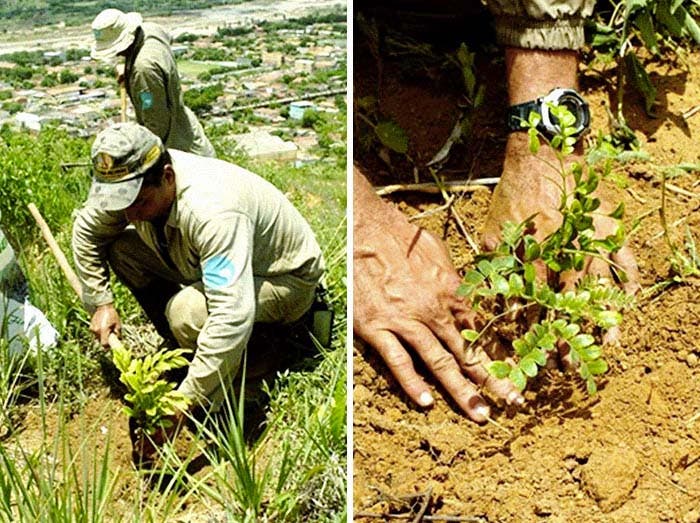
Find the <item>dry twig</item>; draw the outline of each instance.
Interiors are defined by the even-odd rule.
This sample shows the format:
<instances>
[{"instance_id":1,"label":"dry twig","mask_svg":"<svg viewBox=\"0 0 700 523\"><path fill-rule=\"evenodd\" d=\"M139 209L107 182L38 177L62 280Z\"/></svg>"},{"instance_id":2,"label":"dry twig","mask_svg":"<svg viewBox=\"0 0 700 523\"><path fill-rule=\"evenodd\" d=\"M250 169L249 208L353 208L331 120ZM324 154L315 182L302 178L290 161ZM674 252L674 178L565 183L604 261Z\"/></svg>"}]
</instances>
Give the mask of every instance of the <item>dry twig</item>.
<instances>
[{"instance_id":1,"label":"dry twig","mask_svg":"<svg viewBox=\"0 0 700 523\"><path fill-rule=\"evenodd\" d=\"M681 114L684 120L687 120L692 116L698 112L700 112L700 105L697 105Z\"/></svg>"},{"instance_id":2,"label":"dry twig","mask_svg":"<svg viewBox=\"0 0 700 523\"><path fill-rule=\"evenodd\" d=\"M481 523L487 523L487 520L479 516L453 516L447 515L443 516L437 515L424 515L419 521L454 522ZM366 518L391 519L400 519L407 520L413 517L411 514L398 514L386 513L386 514L366 512L359 512L355 514L355 518L365 517Z\"/></svg>"},{"instance_id":3,"label":"dry twig","mask_svg":"<svg viewBox=\"0 0 700 523\"><path fill-rule=\"evenodd\" d=\"M674 192L681 195L693 198L699 198L700 194L685 190L666 181L666 187L669 191Z\"/></svg>"},{"instance_id":4,"label":"dry twig","mask_svg":"<svg viewBox=\"0 0 700 523\"><path fill-rule=\"evenodd\" d=\"M407 184L395 184L375 188L377 195L382 196L398 192L420 192L434 194L441 194L443 190L450 192L467 192L486 189L488 185L494 185L498 182L499 178L481 178L483 179L450 181L442 182L442 189L438 183L430 182Z\"/></svg>"}]
</instances>

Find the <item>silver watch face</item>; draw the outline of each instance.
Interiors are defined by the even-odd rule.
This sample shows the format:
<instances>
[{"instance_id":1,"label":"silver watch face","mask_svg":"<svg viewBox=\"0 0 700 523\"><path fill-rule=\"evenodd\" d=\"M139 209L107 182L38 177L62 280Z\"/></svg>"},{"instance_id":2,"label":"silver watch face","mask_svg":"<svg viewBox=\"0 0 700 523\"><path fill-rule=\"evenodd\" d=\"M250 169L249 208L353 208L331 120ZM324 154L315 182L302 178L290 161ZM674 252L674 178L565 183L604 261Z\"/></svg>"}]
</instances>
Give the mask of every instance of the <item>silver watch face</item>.
<instances>
[{"instance_id":1,"label":"silver watch face","mask_svg":"<svg viewBox=\"0 0 700 523\"><path fill-rule=\"evenodd\" d=\"M550 112L548 103L566 107L576 118L576 133L573 135L577 137L587 131L590 123L590 114L588 105L578 92L572 89L556 88L543 98L541 107L542 123L544 127L548 132L553 134L559 131L558 121Z\"/></svg>"}]
</instances>

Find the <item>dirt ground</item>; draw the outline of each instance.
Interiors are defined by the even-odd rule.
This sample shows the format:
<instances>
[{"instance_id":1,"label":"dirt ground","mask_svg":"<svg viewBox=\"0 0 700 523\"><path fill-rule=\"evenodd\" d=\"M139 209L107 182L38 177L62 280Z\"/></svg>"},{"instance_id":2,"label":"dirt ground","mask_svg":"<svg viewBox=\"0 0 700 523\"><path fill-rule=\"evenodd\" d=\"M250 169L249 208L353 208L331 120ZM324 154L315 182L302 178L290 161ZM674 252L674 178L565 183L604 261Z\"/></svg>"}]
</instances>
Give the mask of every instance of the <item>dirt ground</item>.
<instances>
[{"instance_id":1,"label":"dirt ground","mask_svg":"<svg viewBox=\"0 0 700 523\"><path fill-rule=\"evenodd\" d=\"M641 224L629 239L640 267L643 290L636 308L624 316L620 345L604 348L610 369L592 398L573 379L553 370L527 388L525 407L515 412L495 406L491 415L503 428L490 424L479 426L466 419L438 392L434 408L423 412L413 406L372 350L355 341L353 408L354 469L353 502L356 522L391 520L378 515L411 514L409 496L416 508L431 500L425 514L438 521L583 523L598 522L640 523L663 522L697 523L700 519L700 305L700 279L693 277L651 293L651 287L670 278L670 250L664 238L657 210L661 200L660 173L665 166L700 163L700 114L683 119L682 114L700 103L700 52L692 51L683 62L669 58L654 60L651 77L659 93L655 119L646 115L640 98L632 94L625 98L625 117L651 159L615 166L615 179L627 181L623 188L609 180L604 183L616 200L625 202L627 227L641 217ZM367 95L377 96L382 114L392 117L409 135L409 153L421 166L442 147L454 125L460 98L459 75L427 68L414 75L405 74L405 60L377 59L377 52L355 45L355 102ZM486 52L478 63L478 78L487 84L485 105L475 116L474 134L469 144L455 146L441 175L448 179L498 176L506 137L501 125L505 105L504 66L497 51ZM667 217L673 242L682 247L686 225L700 239L700 179L696 170L670 179L675 189L667 193ZM591 105L593 134L609 132L606 108L614 99L614 73L607 73L608 84L589 69L581 67L581 90ZM415 221L446 241L457 270L463 271L473 261L473 252L446 210ZM356 139L355 159L376 185L413 181L413 170L394 155L391 166ZM492 190L486 189L462 194L455 206L477 242ZM387 199L411 216L444 204L438 196L402 192ZM430 181L424 170L418 170L420 181Z\"/></svg>"}]
</instances>

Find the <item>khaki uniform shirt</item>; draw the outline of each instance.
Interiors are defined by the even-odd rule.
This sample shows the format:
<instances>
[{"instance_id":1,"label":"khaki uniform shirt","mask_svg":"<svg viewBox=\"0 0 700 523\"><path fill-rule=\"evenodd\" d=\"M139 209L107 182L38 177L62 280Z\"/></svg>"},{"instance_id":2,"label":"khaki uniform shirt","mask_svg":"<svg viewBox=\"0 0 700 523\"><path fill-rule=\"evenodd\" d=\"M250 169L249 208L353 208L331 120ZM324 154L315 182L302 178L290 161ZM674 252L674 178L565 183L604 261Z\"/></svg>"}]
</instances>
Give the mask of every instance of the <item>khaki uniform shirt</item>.
<instances>
[{"instance_id":1,"label":"khaki uniform shirt","mask_svg":"<svg viewBox=\"0 0 700 523\"><path fill-rule=\"evenodd\" d=\"M127 92L135 109L137 122L146 127L161 138L166 147L190 152L204 156L215 157L215 152L195 114L184 103L176 62L170 46L171 38L160 26L147 22L142 24L143 34L138 36L134 52L127 57L125 65L125 78Z\"/></svg>"},{"instance_id":2,"label":"khaki uniform shirt","mask_svg":"<svg viewBox=\"0 0 700 523\"><path fill-rule=\"evenodd\" d=\"M254 277L266 277L291 273L301 278L317 281L323 271L324 265L320 248L308 223L280 191L267 181L239 167L223 161L171 150L172 162L176 175L176 196L165 226L167 254L160 250L154 226L149 222L138 222L134 224L139 235L148 246L157 254L163 262L175 268L183 277L183 282L203 281L209 316L199 336L197 349L186 378L179 389L192 398L205 397L220 384L219 374L225 377L238 366L252 328L255 315ZM72 242L75 264L84 289L83 300L89 310L112 301L107 264L107 250L110 242L128 226L122 211L109 212L84 205L74 221Z\"/></svg>"}]
</instances>

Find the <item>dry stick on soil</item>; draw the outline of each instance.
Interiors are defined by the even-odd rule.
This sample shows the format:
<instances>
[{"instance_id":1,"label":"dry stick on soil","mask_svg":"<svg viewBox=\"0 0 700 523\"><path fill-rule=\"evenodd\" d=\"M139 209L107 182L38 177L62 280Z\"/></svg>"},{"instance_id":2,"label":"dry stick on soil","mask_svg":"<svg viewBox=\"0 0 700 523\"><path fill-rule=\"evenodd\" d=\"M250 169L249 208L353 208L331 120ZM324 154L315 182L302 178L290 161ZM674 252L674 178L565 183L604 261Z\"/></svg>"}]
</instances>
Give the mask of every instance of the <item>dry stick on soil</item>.
<instances>
[{"instance_id":1,"label":"dry stick on soil","mask_svg":"<svg viewBox=\"0 0 700 523\"><path fill-rule=\"evenodd\" d=\"M485 185L492 182L497 183L498 178L489 178L489 179L443 182L386 186L377 190L377 195L388 194L402 190L411 190L436 194L441 194L446 203L435 209L410 217L409 221L420 219L447 209L454 218L458 228L476 254L479 254L480 250L476 243L468 232L460 215L453 205L455 199L454 195L447 195L448 190L454 192L458 191L462 193L482 189L486 189Z\"/></svg>"},{"instance_id":2,"label":"dry stick on soil","mask_svg":"<svg viewBox=\"0 0 700 523\"><path fill-rule=\"evenodd\" d=\"M500 423L496 421L492 417L488 416L487 418L486 416L486 421L506 433L509 437L513 437L513 432L509 429Z\"/></svg>"},{"instance_id":3,"label":"dry stick on soil","mask_svg":"<svg viewBox=\"0 0 700 523\"><path fill-rule=\"evenodd\" d=\"M487 520L478 516L447 516L433 515L425 515L418 521L455 522L480 523L487 523ZM355 518L361 518L394 519L400 519L407 520L413 517L411 514L394 514L390 513L386 514L365 512L360 512L355 514Z\"/></svg>"},{"instance_id":4,"label":"dry stick on soil","mask_svg":"<svg viewBox=\"0 0 700 523\"><path fill-rule=\"evenodd\" d=\"M437 183L431 182L408 184L396 184L378 187L375 188L376 194L382 196L398 192L419 192L433 194L440 194L444 191L453 192L469 192L486 189L488 185L494 185L498 183L499 178L496 177L492 178L486 178L471 180L458 180L443 182L443 189Z\"/></svg>"},{"instance_id":5,"label":"dry stick on soil","mask_svg":"<svg viewBox=\"0 0 700 523\"><path fill-rule=\"evenodd\" d=\"M693 198L700 198L700 194L685 190L670 183L666 181L666 187L669 191L674 192L681 195Z\"/></svg>"},{"instance_id":6,"label":"dry stick on soil","mask_svg":"<svg viewBox=\"0 0 700 523\"><path fill-rule=\"evenodd\" d=\"M28 208L38 225L48 245L50 250L54 256L72 288L76 293L79 299L82 297L82 288L78 278L55 239L48 225L34 203L29 203ZM116 334L110 333L108 341L111 348L119 347L123 346Z\"/></svg>"},{"instance_id":7,"label":"dry stick on soil","mask_svg":"<svg viewBox=\"0 0 700 523\"><path fill-rule=\"evenodd\" d=\"M436 208L425 211L412 216L409 216L408 219L409 222L417 220L434 215L445 210L449 209L453 202L453 197L449 197L444 204Z\"/></svg>"},{"instance_id":8,"label":"dry stick on soil","mask_svg":"<svg viewBox=\"0 0 700 523\"><path fill-rule=\"evenodd\" d=\"M448 209L455 221L458 228L476 254L477 255L479 254L480 250L478 246L471 237L467 230L461 217L454 205L450 205ZM439 186L443 199L448 200L448 196L445 187L445 182L441 180L438 182L437 176L431 171ZM450 196L452 203L454 203L454 196ZM464 195L465 191L461 191L460 198Z\"/></svg>"},{"instance_id":9,"label":"dry stick on soil","mask_svg":"<svg viewBox=\"0 0 700 523\"><path fill-rule=\"evenodd\" d=\"M430 504L432 493L432 487L429 487L425 493L421 495L422 499L421 505L412 522L413 523L420 523L422 520Z\"/></svg>"},{"instance_id":10,"label":"dry stick on soil","mask_svg":"<svg viewBox=\"0 0 700 523\"><path fill-rule=\"evenodd\" d=\"M692 116L698 112L700 112L700 105L697 105L681 114L684 120L687 120Z\"/></svg>"},{"instance_id":11,"label":"dry stick on soil","mask_svg":"<svg viewBox=\"0 0 700 523\"><path fill-rule=\"evenodd\" d=\"M466 239L470 246L474 251L477 256L480 252L479 246L476 244L467 231L460 214L454 206L451 206L449 209L459 228L462 234Z\"/></svg>"},{"instance_id":12,"label":"dry stick on soil","mask_svg":"<svg viewBox=\"0 0 700 523\"><path fill-rule=\"evenodd\" d=\"M637 194L633 189L627 187L626 191L638 202L642 204L646 204L646 200Z\"/></svg>"},{"instance_id":13,"label":"dry stick on soil","mask_svg":"<svg viewBox=\"0 0 700 523\"><path fill-rule=\"evenodd\" d=\"M686 421L686 426L689 428L693 425L696 420L700 419L700 411L699 411L692 416Z\"/></svg>"}]
</instances>

